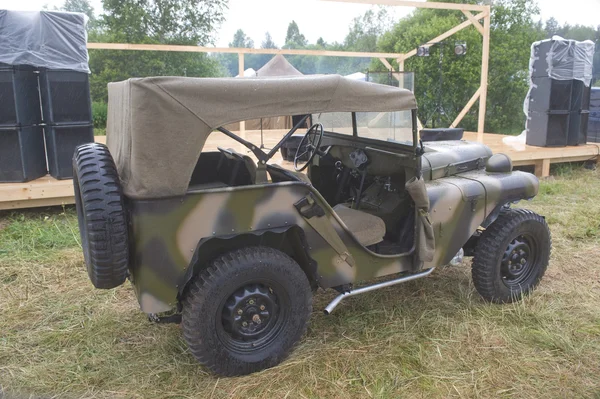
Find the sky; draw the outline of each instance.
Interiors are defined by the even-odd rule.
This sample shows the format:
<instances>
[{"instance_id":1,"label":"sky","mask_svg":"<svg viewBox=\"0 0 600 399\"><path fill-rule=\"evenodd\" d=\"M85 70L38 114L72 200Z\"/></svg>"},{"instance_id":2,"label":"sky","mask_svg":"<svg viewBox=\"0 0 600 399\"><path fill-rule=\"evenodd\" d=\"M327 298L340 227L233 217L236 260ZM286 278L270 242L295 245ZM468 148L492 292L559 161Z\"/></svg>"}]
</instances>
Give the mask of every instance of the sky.
<instances>
[{"instance_id":1,"label":"sky","mask_svg":"<svg viewBox=\"0 0 600 399\"><path fill-rule=\"evenodd\" d=\"M291 20L297 21L301 32L306 36L310 43L314 43L321 36L326 42L343 41L353 18L363 14L371 6L358 4L332 2L317 0L229 0L229 8L225 14L226 20L218 30L215 36L215 44L220 47L227 47L237 29L241 29L254 40L256 48L263 40L267 30L277 45L283 46L288 25ZM561 24L600 25L600 0L538 0L542 21L554 16ZM0 9L39 10L46 4L51 8L62 4L64 0L0 0ZM390 7L389 10L396 19L406 15L415 9L410 7ZM90 0L97 12L101 9L101 0Z\"/></svg>"}]
</instances>

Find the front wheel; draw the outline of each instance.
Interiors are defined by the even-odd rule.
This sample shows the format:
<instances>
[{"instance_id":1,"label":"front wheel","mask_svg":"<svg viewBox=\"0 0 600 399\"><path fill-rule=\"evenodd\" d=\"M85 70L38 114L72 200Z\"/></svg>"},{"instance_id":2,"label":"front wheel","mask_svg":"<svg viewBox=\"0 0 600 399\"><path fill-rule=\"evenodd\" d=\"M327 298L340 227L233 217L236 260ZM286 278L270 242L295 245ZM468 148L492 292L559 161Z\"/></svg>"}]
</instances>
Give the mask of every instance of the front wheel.
<instances>
[{"instance_id":1,"label":"front wheel","mask_svg":"<svg viewBox=\"0 0 600 399\"><path fill-rule=\"evenodd\" d=\"M192 353L199 362L218 374L228 376L247 374L275 366L284 360L304 333L312 310L312 293L308 279L298 264L286 254L268 247L249 247L230 252L216 259L194 279L184 299L182 325L184 337Z\"/></svg>"},{"instance_id":2,"label":"front wheel","mask_svg":"<svg viewBox=\"0 0 600 399\"><path fill-rule=\"evenodd\" d=\"M511 209L501 214L482 234L476 247L472 265L472 276L475 287L481 296L488 301L496 303L508 303L520 299L531 291L538 285L548 266L551 249L551 236L547 223L543 217L531 211L523 209Z\"/></svg>"}]
</instances>

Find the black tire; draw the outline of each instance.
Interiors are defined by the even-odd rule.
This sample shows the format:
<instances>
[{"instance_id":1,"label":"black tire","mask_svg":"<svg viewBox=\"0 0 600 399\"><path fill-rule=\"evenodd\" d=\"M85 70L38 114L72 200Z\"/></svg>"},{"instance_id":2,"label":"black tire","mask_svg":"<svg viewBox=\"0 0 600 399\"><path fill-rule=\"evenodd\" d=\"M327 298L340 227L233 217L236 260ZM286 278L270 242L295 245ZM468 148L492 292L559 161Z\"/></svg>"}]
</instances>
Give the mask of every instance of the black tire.
<instances>
[{"instance_id":1,"label":"black tire","mask_svg":"<svg viewBox=\"0 0 600 399\"><path fill-rule=\"evenodd\" d=\"M551 236L547 223L543 217L531 211L523 209L511 209L500 214L496 221L489 226L482 234L476 247L472 265L472 276L475 287L479 293L485 300L495 303L509 303L520 299L531 291L538 285L548 266L551 249Z\"/></svg>"},{"instance_id":2,"label":"black tire","mask_svg":"<svg viewBox=\"0 0 600 399\"><path fill-rule=\"evenodd\" d=\"M308 279L297 263L284 253L268 247L248 247L230 252L216 259L193 280L183 300L182 331L191 352L199 362L217 374L226 376L243 375L275 366L284 360L305 332L312 309L312 293ZM259 312L259 320L254 319Z\"/></svg>"},{"instance_id":3,"label":"black tire","mask_svg":"<svg viewBox=\"0 0 600 399\"><path fill-rule=\"evenodd\" d=\"M88 274L92 283L96 288L105 289L113 288L123 284L128 275L128 228L122 190L114 161L106 146L98 143L90 143L77 147L73 158L74 178L74 190L82 248Z\"/></svg>"}]
</instances>

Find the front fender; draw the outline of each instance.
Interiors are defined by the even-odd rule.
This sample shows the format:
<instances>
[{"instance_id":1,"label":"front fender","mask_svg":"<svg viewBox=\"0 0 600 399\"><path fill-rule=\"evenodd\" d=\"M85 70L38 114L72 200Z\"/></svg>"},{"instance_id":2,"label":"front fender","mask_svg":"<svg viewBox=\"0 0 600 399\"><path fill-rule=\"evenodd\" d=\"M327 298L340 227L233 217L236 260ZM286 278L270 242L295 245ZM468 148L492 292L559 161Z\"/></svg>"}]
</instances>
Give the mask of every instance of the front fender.
<instances>
[{"instance_id":1,"label":"front fender","mask_svg":"<svg viewBox=\"0 0 600 399\"><path fill-rule=\"evenodd\" d=\"M427 182L427 189L430 200L430 215L434 229L436 253L433 261L427 263L425 267L441 266L448 263L452 258L465 244L480 226L493 222L494 217L501 208L508 203L533 198L538 192L539 182L536 177L528 173L515 171L510 173L488 173L483 170L478 170Z\"/></svg>"}]
</instances>

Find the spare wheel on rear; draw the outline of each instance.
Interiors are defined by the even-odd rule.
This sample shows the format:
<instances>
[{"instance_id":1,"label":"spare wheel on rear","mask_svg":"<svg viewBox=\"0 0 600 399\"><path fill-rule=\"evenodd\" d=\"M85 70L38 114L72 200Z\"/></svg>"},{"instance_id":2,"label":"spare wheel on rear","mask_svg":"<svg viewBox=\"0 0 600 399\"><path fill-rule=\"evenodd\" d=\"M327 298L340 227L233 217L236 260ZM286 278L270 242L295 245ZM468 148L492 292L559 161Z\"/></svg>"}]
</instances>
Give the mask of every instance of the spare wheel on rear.
<instances>
[{"instance_id":1,"label":"spare wheel on rear","mask_svg":"<svg viewBox=\"0 0 600 399\"><path fill-rule=\"evenodd\" d=\"M90 143L77 147L73 159L74 176L73 180L75 197L82 247L89 277L95 288L108 289L121 285L126 279L128 275L128 260L129 256L128 245L128 226L124 203L123 193L114 161L106 146L98 143Z\"/></svg>"}]
</instances>

